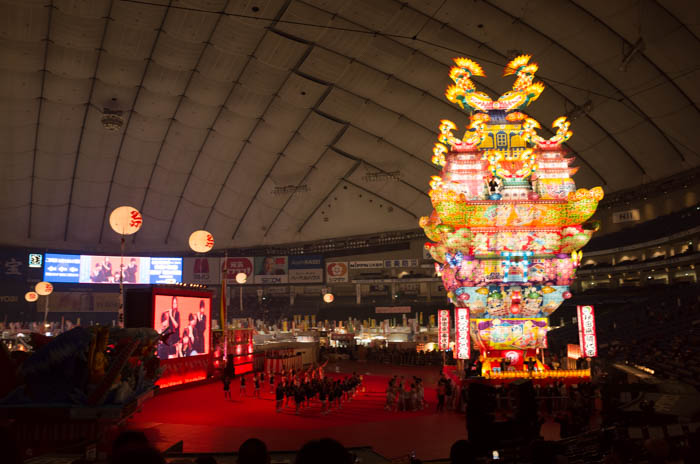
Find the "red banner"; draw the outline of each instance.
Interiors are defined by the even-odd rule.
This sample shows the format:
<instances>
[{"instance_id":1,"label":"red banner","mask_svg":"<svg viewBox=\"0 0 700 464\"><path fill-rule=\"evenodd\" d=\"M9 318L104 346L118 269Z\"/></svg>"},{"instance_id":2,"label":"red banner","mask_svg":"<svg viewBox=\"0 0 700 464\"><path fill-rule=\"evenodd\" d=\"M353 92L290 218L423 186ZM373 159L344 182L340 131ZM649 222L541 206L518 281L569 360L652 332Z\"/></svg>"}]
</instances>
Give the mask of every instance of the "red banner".
<instances>
[{"instance_id":1,"label":"red banner","mask_svg":"<svg viewBox=\"0 0 700 464\"><path fill-rule=\"evenodd\" d=\"M438 310L438 349L441 351L445 351L449 349L450 337L450 317L449 310Z\"/></svg>"},{"instance_id":2,"label":"red banner","mask_svg":"<svg viewBox=\"0 0 700 464\"><path fill-rule=\"evenodd\" d=\"M454 355L455 359L469 359L470 355L470 331L469 333L470 319L469 308L463 307L459 307L455 309L455 346Z\"/></svg>"},{"instance_id":3,"label":"red banner","mask_svg":"<svg viewBox=\"0 0 700 464\"><path fill-rule=\"evenodd\" d=\"M597 339L593 306L577 306L578 323L579 331L579 336L581 351L581 355L585 357L597 357Z\"/></svg>"}]
</instances>

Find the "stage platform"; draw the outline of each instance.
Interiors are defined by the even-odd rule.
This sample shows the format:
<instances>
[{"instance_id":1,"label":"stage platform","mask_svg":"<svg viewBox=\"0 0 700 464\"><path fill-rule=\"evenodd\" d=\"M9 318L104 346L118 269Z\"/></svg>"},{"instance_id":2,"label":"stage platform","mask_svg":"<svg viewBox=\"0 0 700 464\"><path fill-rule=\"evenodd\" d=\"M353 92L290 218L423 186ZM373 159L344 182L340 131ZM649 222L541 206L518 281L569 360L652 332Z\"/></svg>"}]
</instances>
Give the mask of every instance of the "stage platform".
<instances>
[{"instance_id":1,"label":"stage platform","mask_svg":"<svg viewBox=\"0 0 700 464\"><path fill-rule=\"evenodd\" d=\"M467 438L464 415L450 411L435 413L436 399L435 385L439 376L439 367L404 367L348 362L327 366L326 372L331 376L348 375L355 371L363 375L367 392L327 415L321 415L319 403L313 401L311 407L296 415L291 405L281 413L276 413L272 394L265 387L260 399L252 398L252 383L248 377L248 397L239 397L239 380L231 384L233 400L229 401L224 398L221 384L217 382L161 393L143 405L142 412L135 414L127 424L128 428L143 430L159 449L164 450L182 439L184 453L229 453L237 450L241 443L252 436L262 439L272 451L297 450L307 441L323 437L334 438L347 447L370 447L379 454L389 459L397 458L413 450L420 459L427 460L444 458L449 455L449 448L456 440ZM386 385L390 377L395 374L410 379L414 376L422 377L426 386L427 409L414 412L392 412L384 410Z\"/></svg>"}]
</instances>

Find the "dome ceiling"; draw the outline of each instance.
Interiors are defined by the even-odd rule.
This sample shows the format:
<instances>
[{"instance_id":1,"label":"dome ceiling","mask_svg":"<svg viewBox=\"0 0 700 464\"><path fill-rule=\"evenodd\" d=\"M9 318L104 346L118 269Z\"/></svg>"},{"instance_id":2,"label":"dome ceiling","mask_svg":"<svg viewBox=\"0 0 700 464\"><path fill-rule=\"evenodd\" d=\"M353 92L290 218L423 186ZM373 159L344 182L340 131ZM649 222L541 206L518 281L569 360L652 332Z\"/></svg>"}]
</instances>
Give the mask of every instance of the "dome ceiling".
<instances>
[{"instance_id":1,"label":"dome ceiling","mask_svg":"<svg viewBox=\"0 0 700 464\"><path fill-rule=\"evenodd\" d=\"M417 228L417 218L430 212L428 181L438 170L430 161L439 119L450 119L463 128L468 117L443 97L453 56L465 56L481 63L488 77L474 79L479 89L495 97L510 89L514 78L500 78L504 66L515 54L530 53L540 69L536 77L548 87L527 112L547 127L560 115L568 114L574 135L566 146L577 159L579 187L602 185L609 193L672 175L700 165L700 143L693 133L700 125L700 25L695 1L590 1L342 0L0 0L0 211L3 217L0 241L6 244L95 250L115 248L119 238L109 229L108 214L114 207L131 204L142 211L145 224L129 248L139 250L185 250L190 232L204 228L215 234L217 248L286 243Z\"/></svg>"}]
</instances>

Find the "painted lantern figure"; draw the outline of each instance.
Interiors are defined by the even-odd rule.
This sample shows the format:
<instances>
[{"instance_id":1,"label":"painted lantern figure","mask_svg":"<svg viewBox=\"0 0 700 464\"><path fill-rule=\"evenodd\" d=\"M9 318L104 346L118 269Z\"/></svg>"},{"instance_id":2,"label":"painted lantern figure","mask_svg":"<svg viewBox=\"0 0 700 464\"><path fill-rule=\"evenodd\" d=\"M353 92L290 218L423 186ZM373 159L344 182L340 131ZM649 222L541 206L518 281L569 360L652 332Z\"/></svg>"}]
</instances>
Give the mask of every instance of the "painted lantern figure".
<instances>
[{"instance_id":1,"label":"painted lantern figure","mask_svg":"<svg viewBox=\"0 0 700 464\"><path fill-rule=\"evenodd\" d=\"M429 195L434 209L430 215L420 219L420 224L430 241L425 245L436 262L436 272L441 276L451 302L458 308L468 308L471 338L483 354L494 352L500 354L520 350L519 360L538 348L546 348L547 317L571 296L569 288L581 259L580 249L587 243L598 228L598 223L589 220L603 196L602 188L576 189L572 176L577 170L561 145L572 136L566 117L557 118L552 125L555 133L549 140L538 135L539 123L524 113L525 108L537 99L545 87L533 78L539 67L524 55L516 58L507 65L503 76L517 75L513 88L494 101L488 95L477 91L471 77L486 75L478 64L466 58L457 58L449 74L454 83L446 89L446 98L470 114L467 130L461 139L452 133L459 127L451 121L441 120L432 160L443 169L439 176L431 176Z\"/></svg>"}]
</instances>

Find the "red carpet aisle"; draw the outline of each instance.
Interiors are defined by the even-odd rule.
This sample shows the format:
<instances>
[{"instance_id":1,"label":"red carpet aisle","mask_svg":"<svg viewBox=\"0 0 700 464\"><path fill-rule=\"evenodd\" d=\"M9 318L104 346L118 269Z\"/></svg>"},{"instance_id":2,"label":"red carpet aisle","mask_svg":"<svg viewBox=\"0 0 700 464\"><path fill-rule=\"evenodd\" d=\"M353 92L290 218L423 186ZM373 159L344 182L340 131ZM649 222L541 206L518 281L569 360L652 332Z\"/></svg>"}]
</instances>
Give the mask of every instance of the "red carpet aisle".
<instances>
[{"instance_id":1,"label":"red carpet aisle","mask_svg":"<svg viewBox=\"0 0 700 464\"><path fill-rule=\"evenodd\" d=\"M143 408L128 424L129 428L142 429L161 449L183 439L185 452L222 452L235 450L246 438L257 437L265 441L271 450L295 450L308 440L325 436L337 439L346 446L371 446L382 455L391 458L406 454L413 448L421 459L435 459L447 456L451 445L457 439L466 438L464 416L450 412L435 414L436 395L434 388L426 388L426 400L430 402L428 410L404 413L384 411L385 396L384 391L388 377L364 375L368 393L362 394L350 403L344 402L341 410L334 410L328 415L320 415L320 404L312 401L312 406L295 416L292 404L281 413L275 413L273 397L266 388L260 399L252 398L251 377L247 377L248 397L239 398L239 380L232 384L233 401L225 400L220 382L162 394L148 401Z\"/></svg>"}]
</instances>

